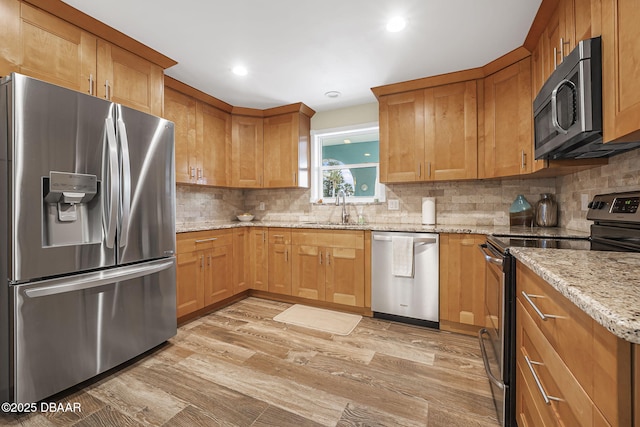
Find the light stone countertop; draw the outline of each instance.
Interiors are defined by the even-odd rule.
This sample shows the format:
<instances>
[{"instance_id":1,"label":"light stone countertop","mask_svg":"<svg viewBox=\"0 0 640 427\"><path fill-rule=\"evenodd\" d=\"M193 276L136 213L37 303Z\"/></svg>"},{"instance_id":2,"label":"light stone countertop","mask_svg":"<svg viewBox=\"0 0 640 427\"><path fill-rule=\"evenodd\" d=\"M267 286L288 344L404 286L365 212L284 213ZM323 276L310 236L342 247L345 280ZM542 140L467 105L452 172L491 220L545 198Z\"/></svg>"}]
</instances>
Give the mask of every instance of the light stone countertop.
<instances>
[{"instance_id":1,"label":"light stone countertop","mask_svg":"<svg viewBox=\"0 0 640 427\"><path fill-rule=\"evenodd\" d=\"M222 221L218 222L208 222L176 224L177 233L244 227L271 227L352 230L390 231L413 232L442 233L499 235L520 236L559 237L582 238L588 238L590 233L554 227L547 228L539 227L514 227L479 225L456 225L438 224L430 226L420 224L368 223L362 225L350 223L345 225L336 223L295 221L253 221L249 222L231 221Z\"/></svg>"},{"instance_id":2,"label":"light stone countertop","mask_svg":"<svg viewBox=\"0 0 640 427\"><path fill-rule=\"evenodd\" d=\"M562 249L511 248L509 250L517 260L531 269L601 325L618 337L633 343L640 344L640 253L596 251L587 251Z\"/></svg>"}]
</instances>

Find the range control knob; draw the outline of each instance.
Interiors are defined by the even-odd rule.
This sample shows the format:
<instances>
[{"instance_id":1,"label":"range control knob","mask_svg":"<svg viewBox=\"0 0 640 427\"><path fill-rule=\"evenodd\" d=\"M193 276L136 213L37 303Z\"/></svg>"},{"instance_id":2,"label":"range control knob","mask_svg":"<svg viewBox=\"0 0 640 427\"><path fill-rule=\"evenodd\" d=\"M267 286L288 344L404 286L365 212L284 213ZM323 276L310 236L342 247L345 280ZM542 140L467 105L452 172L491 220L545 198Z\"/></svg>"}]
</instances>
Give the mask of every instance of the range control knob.
<instances>
[{"instance_id":1,"label":"range control knob","mask_svg":"<svg viewBox=\"0 0 640 427\"><path fill-rule=\"evenodd\" d=\"M605 207L606 203L602 201L598 201L597 204L596 209L601 209Z\"/></svg>"},{"instance_id":2,"label":"range control knob","mask_svg":"<svg viewBox=\"0 0 640 427\"><path fill-rule=\"evenodd\" d=\"M593 209L595 204L595 202L594 201L590 201L588 204L588 208L591 209Z\"/></svg>"}]
</instances>

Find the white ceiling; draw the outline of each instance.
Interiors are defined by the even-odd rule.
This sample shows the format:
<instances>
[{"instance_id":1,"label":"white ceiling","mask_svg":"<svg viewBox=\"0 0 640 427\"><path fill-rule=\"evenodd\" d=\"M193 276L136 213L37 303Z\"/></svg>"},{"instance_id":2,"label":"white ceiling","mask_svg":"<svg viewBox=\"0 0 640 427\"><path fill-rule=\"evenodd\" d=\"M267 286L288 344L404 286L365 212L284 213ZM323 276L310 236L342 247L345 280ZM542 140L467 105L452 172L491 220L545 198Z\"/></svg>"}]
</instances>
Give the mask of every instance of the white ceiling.
<instances>
[{"instance_id":1,"label":"white ceiling","mask_svg":"<svg viewBox=\"0 0 640 427\"><path fill-rule=\"evenodd\" d=\"M302 101L317 111L336 109L375 101L371 87L482 66L523 44L541 0L262 0L65 0L63 1L177 61L177 65L166 70L166 74L235 106L263 109ZM396 15L403 15L408 21L406 29L398 34L385 31L386 21ZM249 74L241 78L229 72L237 63L248 67ZM339 91L343 95L334 99L323 96L326 91Z\"/></svg>"}]
</instances>

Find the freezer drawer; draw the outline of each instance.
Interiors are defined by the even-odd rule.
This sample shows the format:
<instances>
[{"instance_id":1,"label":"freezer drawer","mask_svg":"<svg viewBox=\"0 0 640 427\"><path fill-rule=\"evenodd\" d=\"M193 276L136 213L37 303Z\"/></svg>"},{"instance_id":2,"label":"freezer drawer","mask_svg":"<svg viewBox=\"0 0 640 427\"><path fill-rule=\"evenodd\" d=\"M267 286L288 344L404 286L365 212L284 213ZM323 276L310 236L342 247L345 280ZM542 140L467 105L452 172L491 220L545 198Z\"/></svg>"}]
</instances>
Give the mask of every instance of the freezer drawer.
<instances>
[{"instance_id":1,"label":"freezer drawer","mask_svg":"<svg viewBox=\"0 0 640 427\"><path fill-rule=\"evenodd\" d=\"M176 334L175 259L169 258L119 268L12 287L14 349L13 354L14 374L14 401L24 403L35 402L81 382L118 365L160 344Z\"/></svg>"}]
</instances>

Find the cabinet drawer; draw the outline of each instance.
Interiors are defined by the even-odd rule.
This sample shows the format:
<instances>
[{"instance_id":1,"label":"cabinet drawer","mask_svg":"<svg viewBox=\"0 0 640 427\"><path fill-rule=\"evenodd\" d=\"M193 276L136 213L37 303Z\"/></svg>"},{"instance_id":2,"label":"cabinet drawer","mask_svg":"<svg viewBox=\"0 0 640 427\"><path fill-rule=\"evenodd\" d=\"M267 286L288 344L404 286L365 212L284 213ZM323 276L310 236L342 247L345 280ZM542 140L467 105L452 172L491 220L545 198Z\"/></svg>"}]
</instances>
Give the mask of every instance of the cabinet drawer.
<instances>
[{"instance_id":1,"label":"cabinet drawer","mask_svg":"<svg viewBox=\"0 0 640 427\"><path fill-rule=\"evenodd\" d=\"M583 369L586 365L591 367L593 355L586 351L576 351L592 341L593 327L593 320L531 270L527 268L518 268L516 281L517 285L517 297L546 339L568 367L574 372L579 382L584 385L590 384L590 370ZM543 320L541 314L547 319Z\"/></svg>"},{"instance_id":2,"label":"cabinet drawer","mask_svg":"<svg viewBox=\"0 0 640 427\"><path fill-rule=\"evenodd\" d=\"M224 230L213 230L196 232L182 233L178 234L176 240L178 254L191 252L199 250L204 250L233 244L232 243L232 229L226 229Z\"/></svg>"},{"instance_id":3,"label":"cabinet drawer","mask_svg":"<svg viewBox=\"0 0 640 427\"><path fill-rule=\"evenodd\" d=\"M291 244L291 237L292 233L289 229L275 228L268 228L268 240L269 244Z\"/></svg>"},{"instance_id":4,"label":"cabinet drawer","mask_svg":"<svg viewBox=\"0 0 640 427\"><path fill-rule=\"evenodd\" d=\"M326 247L347 248L364 249L364 232L357 230L318 230L297 230L292 232L292 243L298 245L310 245Z\"/></svg>"},{"instance_id":5,"label":"cabinet drawer","mask_svg":"<svg viewBox=\"0 0 640 427\"><path fill-rule=\"evenodd\" d=\"M535 406L542 419L557 421L552 424L571 426L609 425L606 420L557 353L546 339L520 301L516 304L517 316L517 368L524 381L523 393L527 388L534 400L527 404ZM518 417L522 416L524 408L520 407L518 411ZM545 402L543 395L548 396L549 402Z\"/></svg>"}]
</instances>

